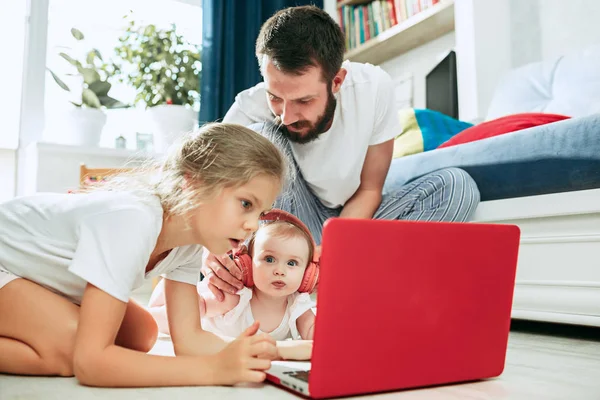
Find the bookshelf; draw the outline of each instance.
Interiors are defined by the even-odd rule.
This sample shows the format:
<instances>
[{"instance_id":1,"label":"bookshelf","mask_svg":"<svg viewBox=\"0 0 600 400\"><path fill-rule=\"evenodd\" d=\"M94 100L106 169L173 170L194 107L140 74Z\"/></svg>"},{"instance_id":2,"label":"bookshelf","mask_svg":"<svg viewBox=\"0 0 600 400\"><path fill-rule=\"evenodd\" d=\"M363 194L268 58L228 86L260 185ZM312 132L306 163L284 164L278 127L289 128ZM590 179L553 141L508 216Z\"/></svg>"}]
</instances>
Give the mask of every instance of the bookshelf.
<instances>
[{"instance_id":1,"label":"bookshelf","mask_svg":"<svg viewBox=\"0 0 600 400\"><path fill-rule=\"evenodd\" d=\"M376 65L405 53L428 42L444 35L454 30L454 0L441 0L440 2L381 32L376 36L345 53L345 59L357 62L370 63ZM370 1L358 0L346 0L338 3L338 7L345 5L355 5L368 3Z\"/></svg>"}]
</instances>

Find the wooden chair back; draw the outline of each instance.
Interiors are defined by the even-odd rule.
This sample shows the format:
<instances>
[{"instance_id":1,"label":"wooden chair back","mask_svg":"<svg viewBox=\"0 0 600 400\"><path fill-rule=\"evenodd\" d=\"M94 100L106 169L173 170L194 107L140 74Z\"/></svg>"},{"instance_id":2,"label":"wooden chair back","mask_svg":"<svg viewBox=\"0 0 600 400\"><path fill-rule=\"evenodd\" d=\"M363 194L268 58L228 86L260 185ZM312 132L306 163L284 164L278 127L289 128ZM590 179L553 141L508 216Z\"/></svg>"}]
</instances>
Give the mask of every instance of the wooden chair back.
<instances>
[{"instance_id":1,"label":"wooden chair back","mask_svg":"<svg viewBox=\"0 0 600 400\"><path fill-rule=\"evenodd\" d=\"M83 187L86 183L93 182L99 182L113 175L120 174L118 173L126 172L130 168L88 168L83 162L80 166L80 186Z\"/></svg>"}]
</instances>

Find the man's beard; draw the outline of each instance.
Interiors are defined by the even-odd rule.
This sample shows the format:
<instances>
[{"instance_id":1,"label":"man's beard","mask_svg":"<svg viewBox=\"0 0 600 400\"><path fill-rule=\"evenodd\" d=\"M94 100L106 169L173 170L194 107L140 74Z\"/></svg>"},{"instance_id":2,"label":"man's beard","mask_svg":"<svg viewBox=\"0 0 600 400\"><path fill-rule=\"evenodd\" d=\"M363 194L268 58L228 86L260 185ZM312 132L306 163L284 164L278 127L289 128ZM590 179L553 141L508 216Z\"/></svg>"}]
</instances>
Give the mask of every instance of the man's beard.
<instances>
[{"instance_id":1,"label":"man's beard","mask_svg":"<svg viewBox=\"0 0 600 400\"><path fill-rule=\"evenodd\" d=\"M319 118L315 124L305 120L296 122L296 123L289 125L296 129L300 129L308 127L312 127L307 133L300 133L289 130L286 125L282 125L280 117L276 118L275 122L279 127L281 135L289 139L290 141L301 144L305 144L315 140L323 133L327 130L328 126L332 120L334 116L336 105L336 100L330 86L328 92L329 92L325 111Z\"/></svg>"}]
</instances>

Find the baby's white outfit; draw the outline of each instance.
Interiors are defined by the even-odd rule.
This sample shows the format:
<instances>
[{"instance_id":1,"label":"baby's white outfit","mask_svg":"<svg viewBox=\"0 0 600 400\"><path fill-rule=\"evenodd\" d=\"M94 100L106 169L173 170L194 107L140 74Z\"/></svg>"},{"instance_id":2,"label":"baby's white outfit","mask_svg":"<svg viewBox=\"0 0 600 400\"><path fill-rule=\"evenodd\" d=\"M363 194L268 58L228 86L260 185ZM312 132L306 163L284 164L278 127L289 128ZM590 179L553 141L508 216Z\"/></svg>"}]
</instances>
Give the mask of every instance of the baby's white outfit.
<instances>
[{"instance_id":1,"label":"baby's white outfit","mask_svg":"<svg viewBox=\"0 0 600 400\"><path fill-rule=\"evenodd\" d=\"M231 337L238 337L241 333L255 322L250 303L253 293L252 289L245 287L236 293L241 297L238 305L224 315L208 318L202 318L202 329L218 334ZM296 340L301 339L296 323L298 318L307 311L316 306L316 304L310 297L309 293L302 293L296 292L288 296L287 308L281 322L278 327L268 334L274 339L279 340L293 339ZM204 293L208 290L206 280L198 284L198 293Z\"/></svg>"}]
</instances>

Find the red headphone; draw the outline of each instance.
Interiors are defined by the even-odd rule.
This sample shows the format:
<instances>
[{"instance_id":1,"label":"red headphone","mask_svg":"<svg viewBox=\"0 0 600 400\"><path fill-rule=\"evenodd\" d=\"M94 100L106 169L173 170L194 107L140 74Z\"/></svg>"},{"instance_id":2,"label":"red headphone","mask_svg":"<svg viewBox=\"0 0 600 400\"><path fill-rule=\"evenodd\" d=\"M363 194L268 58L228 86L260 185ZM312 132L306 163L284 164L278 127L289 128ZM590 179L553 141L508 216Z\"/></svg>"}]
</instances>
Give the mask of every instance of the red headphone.
<instances>
[{"instance_id":1,"label":"red headphone","mask_svg":"<svg viewBox=\"0 0 600 400\"><path fill-rule=\"evenodd\" d=\"M313 249L313 259L308 263L300 286L298 292L311 293L317 285L319 277L319 262L316 257L316 244L308 228L295 216L282 210L274 209L261 217L260 220L267 221L283 221L288 222L305 232L310 239ZM248 253L246 248L243 248L233 255L233 260L242 272L242 281L246 287L252 287L254 283L252 275L252 259Z\"/></svg>"}]
</instances>

